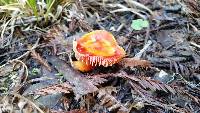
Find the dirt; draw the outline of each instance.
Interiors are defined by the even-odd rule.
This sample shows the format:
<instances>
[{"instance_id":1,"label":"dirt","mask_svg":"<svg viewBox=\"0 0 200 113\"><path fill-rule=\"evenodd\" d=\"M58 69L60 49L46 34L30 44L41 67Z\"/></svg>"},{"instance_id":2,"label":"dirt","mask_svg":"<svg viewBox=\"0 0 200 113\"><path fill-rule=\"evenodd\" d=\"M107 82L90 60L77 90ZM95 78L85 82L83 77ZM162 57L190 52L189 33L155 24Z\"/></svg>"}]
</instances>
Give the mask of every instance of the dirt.
<instances>
[{"instance_id":1,"label":"dirt","mask_svg":"<svg viewBox=\"0 0 200 113\"><path fill-rule=\"evenodd\" d=\"M4 112L17 113L41 112L46 113L174 113L200 113L200 38L199 7L200 3L194 0L188 1L178 1L168 0L164 1L152 0L138 0L138 4L144 4L144 7L126 0L112 1L97 1L89 0L87 1L77 1L62 11L62 15L58 18L57 22L48 22L41 20L37 22L28 23L31 29L25 30L27 26L19 23L18 27L14 28L12 37L8 34L12 31L7 30L4 34L4 38L1 42L0 55L0 92L1 96L0 111ZM119 45L123 47L126 52L125 57L118 63L108 67L99 66L88 72L81 72L74 69L71 61L76 60L73 49L73 40L77 40L87 33L98 29L103 29L112 33L116 39ZM149 26L140 30L135 30L131 27L132 21L141 18L149 21ZM41 27L41 29L34 28L33 25Z\"/></svg>"}]
</instances>

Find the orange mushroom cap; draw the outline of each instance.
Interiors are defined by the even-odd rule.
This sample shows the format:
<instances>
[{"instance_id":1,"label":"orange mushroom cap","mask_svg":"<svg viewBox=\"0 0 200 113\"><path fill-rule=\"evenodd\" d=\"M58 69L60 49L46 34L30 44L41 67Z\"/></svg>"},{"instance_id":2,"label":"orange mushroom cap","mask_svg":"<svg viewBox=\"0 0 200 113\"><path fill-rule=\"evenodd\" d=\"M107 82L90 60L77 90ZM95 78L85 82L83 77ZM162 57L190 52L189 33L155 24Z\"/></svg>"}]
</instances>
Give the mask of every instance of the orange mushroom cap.
<instances>
[{"instance_id":1,"label":"orange mushroom cap","mask_svg":"<svg viewBox=\"0 0 200 113\"><path fill-rule=\"evenodd\" d=\"M116 63L125 56L125 52L123 48L119 46L117 42L112 34L104 30L96 30L86 34L76 41L73 42L73 49L75 53L75 58L76 56L77 60L81 61L87 64L88 65L96 66L97 65L101 65L105 67L110 66L111 66Z\"/></svg>"}]
</instances>

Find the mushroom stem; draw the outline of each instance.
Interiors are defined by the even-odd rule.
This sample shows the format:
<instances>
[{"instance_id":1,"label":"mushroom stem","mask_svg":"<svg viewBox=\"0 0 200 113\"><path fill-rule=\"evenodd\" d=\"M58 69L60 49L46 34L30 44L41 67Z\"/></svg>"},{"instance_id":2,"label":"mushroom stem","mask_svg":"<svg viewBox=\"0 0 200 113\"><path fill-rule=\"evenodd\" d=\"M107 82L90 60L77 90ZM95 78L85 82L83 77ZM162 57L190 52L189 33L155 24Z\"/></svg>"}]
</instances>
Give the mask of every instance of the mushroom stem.
<instances>
[{"instance_id":1,"label":"mushroom stem","mask_svg":"<svg viewBox=\"0 0 200 113\"><path fill-rule=\"evenodd\" d=\"M87 72L93 69L94 67L94 66L87 64L81 61L73 61L72 64L73 68L82 72Z\"/></svg>"}]
</instances>

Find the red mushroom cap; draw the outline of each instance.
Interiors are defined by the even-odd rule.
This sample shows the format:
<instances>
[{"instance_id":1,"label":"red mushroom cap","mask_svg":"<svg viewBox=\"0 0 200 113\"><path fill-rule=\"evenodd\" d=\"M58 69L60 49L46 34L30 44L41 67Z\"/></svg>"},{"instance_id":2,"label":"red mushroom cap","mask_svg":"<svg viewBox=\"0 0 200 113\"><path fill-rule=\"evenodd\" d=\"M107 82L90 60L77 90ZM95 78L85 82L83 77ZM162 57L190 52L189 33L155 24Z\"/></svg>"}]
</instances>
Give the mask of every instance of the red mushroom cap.
<instances>
[{"instance_id":1,"label":"red mushroom cap","mask_svg":"<svg viewBox=\"0 0 200 113\"><path fill-rule=\"evenodd\" d=\"M123 48L118 45L113 35L110 33L104 30L96 30L92 32L86 34L76 41L73 42L73 49L75 53L75 58L76 56L77 60L81 61L87 64L88 65L96 66L97 65L103 65L104 67L111 66L116 63L122 58L125 56L125 52Z\"/></svg>"}]
</instances>

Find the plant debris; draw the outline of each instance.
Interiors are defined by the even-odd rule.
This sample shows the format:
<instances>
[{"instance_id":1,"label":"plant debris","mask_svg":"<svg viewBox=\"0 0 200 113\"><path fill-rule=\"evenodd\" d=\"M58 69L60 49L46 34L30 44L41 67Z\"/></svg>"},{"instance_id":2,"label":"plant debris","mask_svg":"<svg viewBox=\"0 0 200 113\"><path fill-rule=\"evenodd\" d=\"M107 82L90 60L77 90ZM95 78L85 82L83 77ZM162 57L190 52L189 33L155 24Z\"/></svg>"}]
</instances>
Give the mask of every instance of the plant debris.
<instances>
[{"instance_id":1,"label":"plant debris","mask_svg":"<svg viewBox=\"0 0 200 113\"><path fill-rule=\"evenodd\" d=\"M59 0L1 0L0 3L0 103L0 113L104 113L189 113L200 113L200 23L200 2L197 0L137 0L133 1L127 0ZM111 55L115 55L116 59L110 59ZM91 36L89 41L87 36ZM80 63L84 61L84 66ZM91 64L87 68L89 61ZM121 56L118 56L120 52L121 50Z\"/></svg>"}]
</instances>

